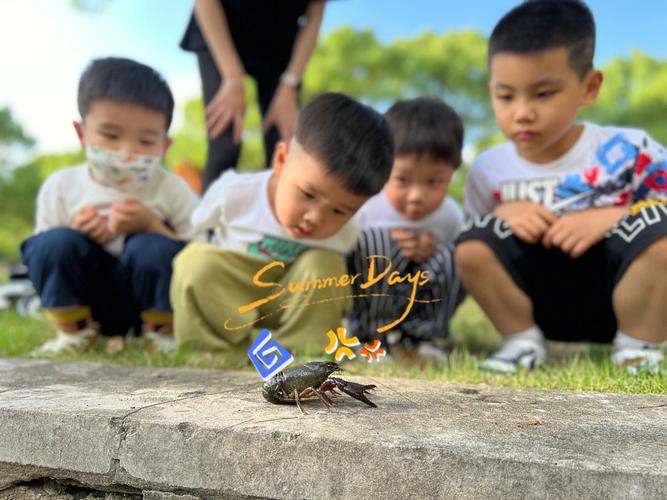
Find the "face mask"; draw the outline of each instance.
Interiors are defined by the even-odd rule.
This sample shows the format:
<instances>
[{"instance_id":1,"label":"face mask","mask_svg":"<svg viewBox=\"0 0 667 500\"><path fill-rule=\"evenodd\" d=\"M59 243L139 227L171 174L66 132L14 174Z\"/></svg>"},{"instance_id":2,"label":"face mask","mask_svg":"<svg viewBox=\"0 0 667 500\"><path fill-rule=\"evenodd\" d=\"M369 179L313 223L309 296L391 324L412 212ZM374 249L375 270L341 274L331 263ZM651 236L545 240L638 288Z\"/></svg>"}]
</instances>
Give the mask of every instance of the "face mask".
<instances>
[{"instance_id":1,"label":"face mask","mask_svg":"<svg viewBox=\"0 0 667 500\"><path fill-rule=\"evenodd\" d=\"M100 184L126 192L135 192L141 190L149 181L156 170L160 165L160 156L127 154L121 151L115 151L89 146L86 149L86 159L94 177Z\"/></svg>"}]
</instances>

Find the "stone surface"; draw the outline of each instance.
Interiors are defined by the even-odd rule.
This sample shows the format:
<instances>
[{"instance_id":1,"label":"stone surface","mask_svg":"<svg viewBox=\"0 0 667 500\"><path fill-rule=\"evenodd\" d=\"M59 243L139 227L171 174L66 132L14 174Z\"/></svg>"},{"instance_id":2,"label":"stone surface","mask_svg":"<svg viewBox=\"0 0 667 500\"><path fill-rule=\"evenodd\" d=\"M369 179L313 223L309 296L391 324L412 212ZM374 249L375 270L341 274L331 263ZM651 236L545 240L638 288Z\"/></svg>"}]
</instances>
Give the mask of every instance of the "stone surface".
<instances>
[{"instance_id":1,"label":"stone surface","mask_svg":"<svg viewBox=\"0 0 667 500\"><path fill-rule=\"evenodd\" d=\"M261 381L256 374L187 369L167 369L13 359L0 361L0 488L24 481L52 478L101 490L130 494L190 496L205 498L402 498L417 495L421 498L661 498L667 491L667 396L651 396L524 390L410 380L367 377L350 379L379 386L372 398L379 408L371 409L345 395L334 412L327 412L316 399L305 404L308 415L302 416L294 406L271 405L261 397Z\"/></svg>"}]
</instances>

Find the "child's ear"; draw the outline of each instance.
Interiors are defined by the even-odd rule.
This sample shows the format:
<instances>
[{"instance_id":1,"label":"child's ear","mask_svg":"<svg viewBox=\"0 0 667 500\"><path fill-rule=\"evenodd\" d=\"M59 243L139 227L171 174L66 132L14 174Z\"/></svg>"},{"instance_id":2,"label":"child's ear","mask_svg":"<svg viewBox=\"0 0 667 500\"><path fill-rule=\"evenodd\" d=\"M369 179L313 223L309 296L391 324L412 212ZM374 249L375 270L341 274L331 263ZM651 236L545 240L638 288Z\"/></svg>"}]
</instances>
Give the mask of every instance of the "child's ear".
<instances>
[{"instance_id":1,"label":"child's ear","mask_svg":"<svg viewBox=\"0 0 667 500\"><path fill-rule=\"evenodd\" d=\"M280 175L284 166L286 162L289 150L289 146L287 142L279 141L275 147L274 153L272 161L272 170L276 175Z\"/></svg>"},{"instance_id":2,"label":"child's ear","mask_svg":"<svg viewBox=\"0 0 667 500\"><path fill-rule=\"evenodd\" d=\"M82 147L85 147L85 137L83 129L83 125L82 122L74 121L73 124L75 130L78 138Z\"/></svg>"},{"instance_id":3,"label":"child's ear","mask_svg":"<svg viewBox=\"0 0 667 500\"><path fill-rule=\"evenodd\" d=\"M167 136L165 139L165 143L161 153L161 157L163 160L168 150L173 143L173 139L171 137Z\"/></svg>"},{"instance_id":4,"label":"child's ear","mask_svg":"<svg viewBox=\"0 0 667 500\"><path fill-rule=\"evenodd\" d=\"M603 80L603 74L601 71L593 69L589 73L586 78L585 83L585 92L583 98L582 105L588 106L594 103L597 98L600 91Z\"/></svg>"}]
</instances>

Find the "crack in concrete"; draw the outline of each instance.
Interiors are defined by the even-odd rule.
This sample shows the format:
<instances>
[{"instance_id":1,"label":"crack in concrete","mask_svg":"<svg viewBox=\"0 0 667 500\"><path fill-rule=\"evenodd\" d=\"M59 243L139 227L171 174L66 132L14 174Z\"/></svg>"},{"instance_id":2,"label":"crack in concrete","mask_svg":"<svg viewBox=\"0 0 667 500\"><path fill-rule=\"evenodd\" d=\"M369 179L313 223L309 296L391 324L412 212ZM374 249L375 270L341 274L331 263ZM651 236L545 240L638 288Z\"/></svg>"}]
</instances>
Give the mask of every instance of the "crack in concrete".
<instances>
[{"instance_id":1,"label":"crack in concrete","mask_svg":"<svg viewBox=\"0 0 667 500\"><path fill-rule=\"evenodd\" d=\"M288 417L280 417L269 419L258 420L254 420L253 423L263 423L275 421L285 420L305 418L309 418L308 414L304 416L298 415L300 416Z\"/></svg>"},{"instance_id":2,"label":"crack in concrete","mask_svg":"<svg viewBox=\"0 0 667 500\"><path fill-rule=\"evenodd\" d=\"M223 394L224 393L233 392L240 389L242 390L248 388L249 384L245 384L240 386L235 387L221 391L211 392L196 391L193 393L183 393L188 395L165 401L162 401L137 408L121 418L124 420L133 415L145 409L190 399L194 399L207 396Z\"/></svg>"},{"instance_id":3,"label":"crack in concrete","mask_svg":"<svg viewBox=\"0 0 667 500\"><path fill-rule=\"evenodd\" d=\"M118 425L118 434L119 440L115 452L110 460L108 475L115 481L119 473L127 473L120 464L120 454L122 446L126 439L129 430L127 426L127 419L131 416L145 409L190 399L194 399L202 397L215 395L232 392L239 389L243 390L251 384L244 384L239 386L234 387L220 391L213 392L195 391L183 393L185 396L165 401L162 401L137 408L121 417L113 417L110 422L113 427Z\"/></svg>"}]
</instances>

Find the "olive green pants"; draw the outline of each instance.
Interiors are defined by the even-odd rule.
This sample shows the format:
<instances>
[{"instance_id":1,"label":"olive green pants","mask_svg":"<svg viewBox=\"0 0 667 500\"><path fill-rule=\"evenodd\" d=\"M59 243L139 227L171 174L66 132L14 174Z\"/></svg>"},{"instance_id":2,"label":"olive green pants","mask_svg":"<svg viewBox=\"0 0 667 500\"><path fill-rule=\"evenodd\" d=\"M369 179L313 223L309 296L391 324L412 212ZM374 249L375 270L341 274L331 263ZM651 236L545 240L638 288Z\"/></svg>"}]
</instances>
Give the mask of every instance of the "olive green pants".
<instances>
[{"instance_id":1,"label":"olive green pants","mask_svg":"<svg viewBox=\"0 0 667 500\"><path fill-rule=\"evenodd\" d=\"M261 328L268 328L276 340L292 353L323 353L327 342L326 331L339 327L351 307L352 288L348 285L335 287L336 280L325 278L338 277L347 273L345 262L341 255L330 250L310 249L301 254L295 261L289 264L270 262L244 254L221 249L211 244L196 242L189 244L175 259L171 288L171 299L174 311L175 336L179 345L200 349L244 353Z\"/></svg>"}]
</instances>

